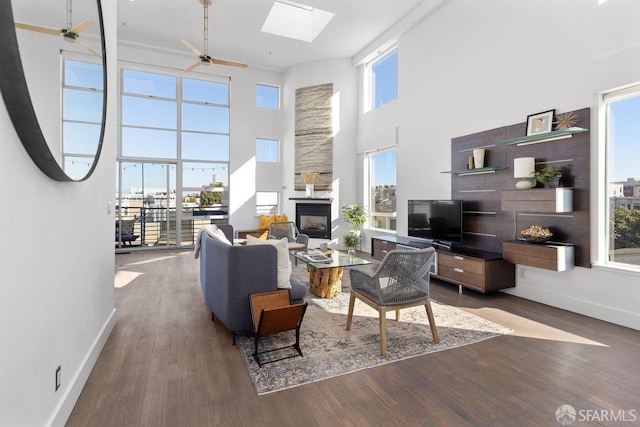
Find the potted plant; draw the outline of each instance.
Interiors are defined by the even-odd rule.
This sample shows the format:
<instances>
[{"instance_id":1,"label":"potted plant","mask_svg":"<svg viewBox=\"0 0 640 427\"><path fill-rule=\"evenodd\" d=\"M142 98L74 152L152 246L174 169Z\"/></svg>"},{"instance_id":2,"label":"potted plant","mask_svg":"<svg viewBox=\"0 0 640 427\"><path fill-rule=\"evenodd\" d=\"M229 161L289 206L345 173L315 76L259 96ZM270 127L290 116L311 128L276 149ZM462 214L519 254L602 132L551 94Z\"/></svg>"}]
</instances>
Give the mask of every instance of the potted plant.
<instances>
[{"instance_id":1,"label":"potted plant","mask_svg":"<svg viewBox=\"0 0 640 427\"><path fill-rule=\"evenodd\" d=\"M540 170L535 172L535 179L539 182L544 186L553 188L558 187L561 176L562 178L562 173L555 165L546 166Z\"/></svg>"},{"instance_id":2,"label":"potted plant","mask_svg":"<svg viewBox=\"0 0 640 427\"><path fill-rule=\"evenodd\" d=\"M348 254L352 255L354 254L356 249L359 244L360 240L359 236L352 231L354 230L350 230L347 234L344 235L343 239L343 243L344 245L347 249Z\"/></svg>"},{"instance_id":3,"label":"potted plant","mask_svg":"<svg viewBox=\"0 0 640 427\"><path fill-rule=\"evenodd\" d=\"M360 241L360 226L365 223L367 218L365 207L357 204L347 204L342 209L343 216L345 221L351 224L352 228L343 238L344 245L348 250L348 254L353 254Z\"/></svg>"},{"instance_id":4,"label":"potted plant","mask_svg":"<svg viewBox=\"0 0 640 427\"><path fill-rule=\"evenodd\" d=\"M366 213L365 207L357 204L347 204L342 209L343 216L345 221L351 224L353 231L359 231L361 225L365 223L367 218Z\"/></svg>"}]
</instances>

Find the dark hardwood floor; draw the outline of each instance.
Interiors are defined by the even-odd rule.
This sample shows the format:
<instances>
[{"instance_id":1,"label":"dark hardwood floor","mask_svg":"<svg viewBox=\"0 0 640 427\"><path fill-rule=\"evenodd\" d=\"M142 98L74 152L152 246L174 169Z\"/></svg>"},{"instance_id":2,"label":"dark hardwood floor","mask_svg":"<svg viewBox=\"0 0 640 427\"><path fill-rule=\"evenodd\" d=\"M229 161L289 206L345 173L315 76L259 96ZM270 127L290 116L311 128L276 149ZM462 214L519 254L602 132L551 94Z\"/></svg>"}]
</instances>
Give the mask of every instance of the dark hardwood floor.
<instances>
[{"instance_id":1,"label":"dark hardwood floor","mask_svg":"<svg viewBox=\"0 0 640 427\"><path fill-rule=\"evenodd\" d=\"M258 397L230 333L218 322L213 322L202 296L198 278L198 262L190 252L163 252L116 255L116 304L118 321L69 419L67 426L422 426L557 426L556 409L565 403L580 411L574 425L640 425L640 332L503 294L484 295L469 291L458 294L457 287L437 281L432 282L433 298L514 329L513 333L468 346L422 356Z\"/></svg>"}]
</instances>

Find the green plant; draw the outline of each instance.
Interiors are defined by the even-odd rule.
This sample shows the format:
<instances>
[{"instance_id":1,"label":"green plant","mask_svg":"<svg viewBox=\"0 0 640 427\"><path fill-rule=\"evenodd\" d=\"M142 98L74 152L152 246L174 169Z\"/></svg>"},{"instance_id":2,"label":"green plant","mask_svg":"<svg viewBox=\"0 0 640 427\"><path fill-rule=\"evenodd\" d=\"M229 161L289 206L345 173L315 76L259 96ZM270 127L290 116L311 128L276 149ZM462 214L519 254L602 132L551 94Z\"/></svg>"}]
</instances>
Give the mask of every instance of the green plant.
<instances>
[{"instance_id":1,"label":"green plant","mask_svg":"<svg viewBox=\"0 0 640 427\"><path fill-rule=\"evenodd\" d=\"M550 165L545 167L540 170L535 172L535 176L536 180L542 184L546 184L549 179L555 177L559 178L562 177L562 173L555 165Z\"/></svg>"},{"instance_id":2,"label":"green plant","mask_svg":"<svg viewBox=\"0 0 640 427\"><path fill-rule=\"evenodd\" d=\"M343 243L346 248L356 248L359 244L359 236L356 234L351 232L344 235L343 239Z\"/></svg>"},{"instance_id":3,"label":"green plant","mask_svg":"<svg viewBox=\"0 0 640 427\"><path fill-rule=\"evenodd\" d=\"M352 225L353 230L358 231L361 225L365 223L367 218L366 213L365 207L357 204L347 204L342 209L344 220Z\"/></svg>"}]
</instances>

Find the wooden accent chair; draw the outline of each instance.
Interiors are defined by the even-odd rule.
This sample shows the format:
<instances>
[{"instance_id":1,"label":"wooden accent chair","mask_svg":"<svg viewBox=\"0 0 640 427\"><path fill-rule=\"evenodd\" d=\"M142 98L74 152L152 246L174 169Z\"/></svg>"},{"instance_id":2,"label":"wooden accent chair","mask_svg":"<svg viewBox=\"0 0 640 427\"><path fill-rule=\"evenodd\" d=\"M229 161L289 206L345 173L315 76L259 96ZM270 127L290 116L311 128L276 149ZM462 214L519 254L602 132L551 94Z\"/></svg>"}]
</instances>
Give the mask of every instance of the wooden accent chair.
<instances>
[{"instance_id":1,"label":"wooden accent chair","mask_svg":"<svg viewBox=\"0 0 640 427\"><path fill-rule=\"evenodd\" d=\"M400 317L400 309L424 305L428 316L433 342L438 343L439 339L429 298L429 289L430 269L435 257L434 247L416 250L395 250L389 251L379 265L358 266L350 268L351 290L346 330L351 329L355 299L359 299L379 312L381 355L387 357L386 342L386 311L396 310L396 322Z\"/></svg>"},{"instance_id":2,"label":"wooden accent chair","mask_svg":"<svg viewBox=\"0 0 640 427\"><path fill-rule=\"evenodd\" d=\"M270 363L298 356L304 357L300 347L300 328L307 307L307 303L291 304L288 290L279 290L276 291L250 295L250 301L254 332L255 339L253 356L256 362L261 367L263 363ZM263 351L258 351L260 338L269 335L295 329L295 343L291 345ZM265 353L282 350L288 348L294 348L298 353L265 362L262 361L260 356Z\"/></svg>"}]
</instances>

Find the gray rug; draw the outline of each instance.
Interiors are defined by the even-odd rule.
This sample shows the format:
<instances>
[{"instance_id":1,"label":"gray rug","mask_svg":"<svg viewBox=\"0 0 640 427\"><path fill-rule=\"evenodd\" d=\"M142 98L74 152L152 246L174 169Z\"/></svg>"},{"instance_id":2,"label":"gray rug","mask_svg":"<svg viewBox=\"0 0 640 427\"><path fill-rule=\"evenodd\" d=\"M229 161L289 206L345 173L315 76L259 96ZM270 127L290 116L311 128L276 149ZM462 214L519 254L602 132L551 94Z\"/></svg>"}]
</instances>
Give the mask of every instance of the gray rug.
<instances>
[{"instance_id":1,"label":"gray rug","mask_svg":"<svg viewBox=\"0 0 640 427\"><path fill-rule=\"evenodd\" d=\"M433 343L426 313L423 306L402 310L400 322L396 322L394 313L388 313L387 330L387 358L380 356L378 313L357 299L351 331L345 331L349 297L348 271L344 272L342 294L333 299L321 299L309 294L306 299L309 304L302 324L300 341L304 357L295 357L259 366L252 357L254 341L250 336L237 336L236 341L259 395L297 386L408 358L471 344L511 332L511 330L459 309L432 301L432 306L440 340L439 344ZM261 339L260 351L282 347L295 342L295 331L289 331ZM296 354L294 349L266 353L262 360L276 359L291 354ZM308 280L305 269L293 267L296 277Z\"/></svg>"}]
</instances>

